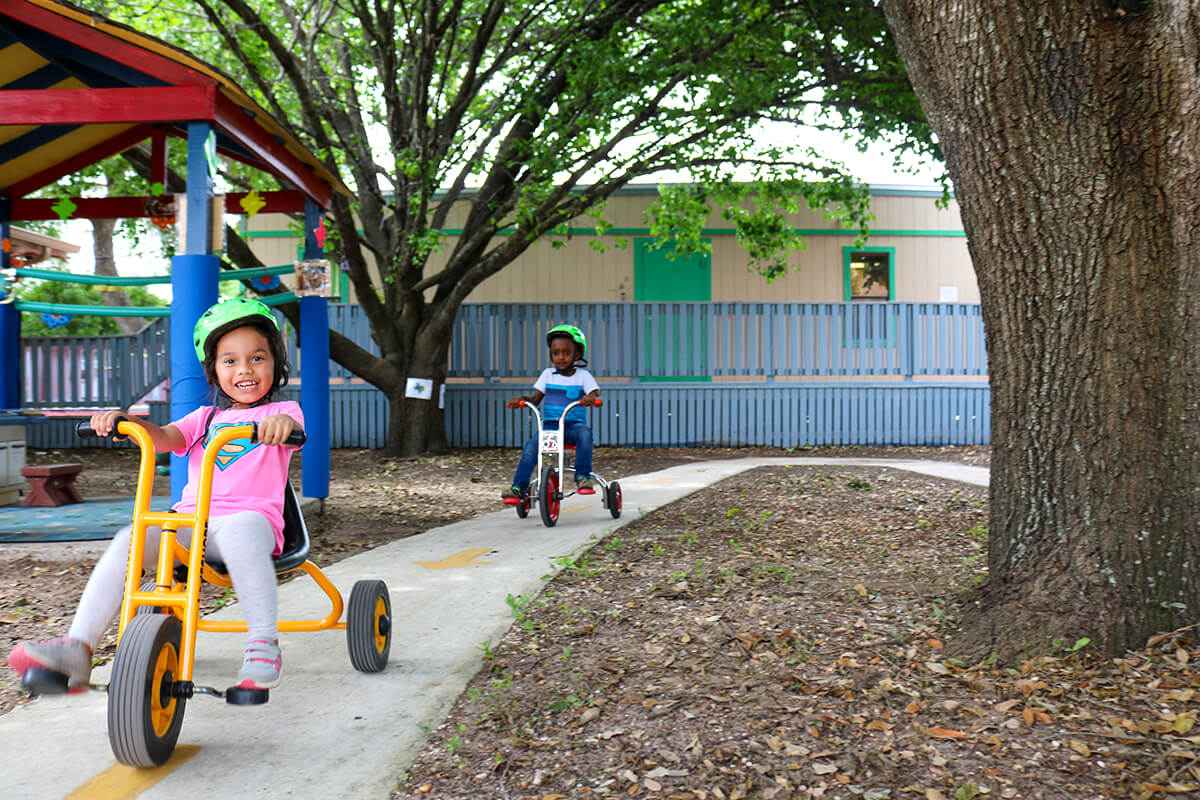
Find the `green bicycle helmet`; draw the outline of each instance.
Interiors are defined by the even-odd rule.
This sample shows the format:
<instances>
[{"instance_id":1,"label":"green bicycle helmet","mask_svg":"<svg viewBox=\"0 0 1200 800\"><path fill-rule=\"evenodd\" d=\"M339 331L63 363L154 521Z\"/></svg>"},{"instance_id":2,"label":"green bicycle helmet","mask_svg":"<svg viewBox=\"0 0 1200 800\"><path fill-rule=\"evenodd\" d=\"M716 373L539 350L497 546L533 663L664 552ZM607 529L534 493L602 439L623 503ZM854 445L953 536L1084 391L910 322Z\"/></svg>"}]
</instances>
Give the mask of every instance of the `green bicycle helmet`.
<instances>
[{"instance_id":1,"label":"green bicycle helmet","mask_svg":"<svg viewBox=\"0 0 1200 800\"><path fill-rule=\"evenodd\" d=\"M205 311L198 320L195 326L193 339L196 355L201 364L205 361L205 350L208 340L215 331L233 321L255 317L262 317L269 320L274 329L278 330L278 323L266 305L257 300L238 298L229 298L215 304Z\"/></svg>"},{"instance_id":2,"label":"green bicycle helmet","mask_svg":"<svg viewBox=\"0 0 1200 800\"><path fill-rule=\"evenodd\" d=\"M567 335L580 347L581 351L580 358L585 358L587 350L587 341L585 336L581 330L577 327L569 324L560 324L550 329L547 333L546 338L548 347L553 338L557 335Z\"/></svg>"}]
</instances>

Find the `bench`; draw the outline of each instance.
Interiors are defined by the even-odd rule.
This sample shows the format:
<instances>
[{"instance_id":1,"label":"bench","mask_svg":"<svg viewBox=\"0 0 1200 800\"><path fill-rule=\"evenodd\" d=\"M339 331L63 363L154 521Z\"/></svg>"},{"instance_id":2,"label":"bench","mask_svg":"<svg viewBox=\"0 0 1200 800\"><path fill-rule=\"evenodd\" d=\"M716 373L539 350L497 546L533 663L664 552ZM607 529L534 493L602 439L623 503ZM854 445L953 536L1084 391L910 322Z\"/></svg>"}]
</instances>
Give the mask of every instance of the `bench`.
<instances>
[{"instance_id":1,"label":"bench","mask_svg":"<svg viewBox=\"0 0 1200 800\"><path fill-rule=\"evenodd\" d=\"M21 475L27 479L30 485L30 492L21 500L21 507L53 507L65 504L82 503L83 499L74 485L75 478L83 469L83 463L65 463L48 465L26 466L21 468Z\"/></svg>"}]
</instances>

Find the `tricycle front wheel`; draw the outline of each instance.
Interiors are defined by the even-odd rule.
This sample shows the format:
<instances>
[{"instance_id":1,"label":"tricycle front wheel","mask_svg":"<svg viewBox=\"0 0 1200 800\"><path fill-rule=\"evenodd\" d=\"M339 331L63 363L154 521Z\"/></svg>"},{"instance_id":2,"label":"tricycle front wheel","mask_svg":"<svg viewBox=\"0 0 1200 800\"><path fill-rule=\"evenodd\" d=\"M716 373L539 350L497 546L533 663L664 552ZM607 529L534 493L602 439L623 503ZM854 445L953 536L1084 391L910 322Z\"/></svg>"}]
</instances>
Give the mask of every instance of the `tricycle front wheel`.
<instances>
[{"instance_id":1,"label":"tricycle front wheel","mask_svg":"<svg viewBox=\"0 0 1200 800\"><path fill-rule=\"evenodd\" d=\"M181 729L186 703L186 697L176 697L173 690L178 676L182 626L179 618L166 614L143 614L132 617L123 634L114 661L108 693L108 728L111 748L118 761L129 766L148 768L164 764L173 752Z\"/></svg>"}]
</instances>

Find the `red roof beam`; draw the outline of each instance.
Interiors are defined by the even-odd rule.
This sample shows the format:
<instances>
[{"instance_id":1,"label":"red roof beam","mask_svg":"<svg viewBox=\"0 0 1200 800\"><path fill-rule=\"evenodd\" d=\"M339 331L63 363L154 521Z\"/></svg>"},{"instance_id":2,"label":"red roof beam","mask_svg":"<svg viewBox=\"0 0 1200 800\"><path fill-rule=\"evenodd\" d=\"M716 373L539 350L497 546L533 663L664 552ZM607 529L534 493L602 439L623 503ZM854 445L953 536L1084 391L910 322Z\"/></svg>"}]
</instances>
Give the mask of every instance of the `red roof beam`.
<instances>
[{"instance_id":1,"label":"red roof beam","mask_svg":"<svg viewBox=\"0 0 1200 800\"><path fill-rule=\"evenodd\" d=\"M75 219L136 218L149 216L147 205L148 196L141 197L71 198L76 207L69 217ZM61 216L53 207L61 202L61 198L19 198L11 201L12 221L58 220ZM303 212L305 205L305 194L295 190L259 191L258 195L265 204L255 213L276 213ZM240 202L248 193L225 194L224 205L226 213L241 215L246 213Z\"/></svg>"},{"instance_id":2,"label":"red roof beam","mask_svg":"<svg viewBox=\"0 0 1200 800\"><path fill-rule=\"evenodd\" d=\"M259 157L270 172L300 189L324 209L331 208L332 188L314 173L312 169L288 150L286 146L256 123L250 113L223 95L219 95L216 104L216 124L249 151Z\"/></svg>"},{"instance_id":3,"label":"red roof beam","mask_svg":"<svg viewBox=\"0 0 1200 800\"><path fill-rule=\"evenodd\" d=\"M147 216L146 207L148 197L110 197L106 198L71 198L71 202L76 206L68 218L97 219L117 219ZM11 200L12 221L58 220L63 217L52 208L62 200L51 198L22 198Z\"/></svg>"},{"instance_id":4,"label":"red roof beam","mask_svg":"<svg viewBox=\"0 0 1200 800\"><path fill-rule=\"evenodd\" d=\"M89 89L0 90L0 119L7 125L102 124L169 122L214 119L217 91L215 86L191 87L190 86Z\"/></svg>"}]
</instances>

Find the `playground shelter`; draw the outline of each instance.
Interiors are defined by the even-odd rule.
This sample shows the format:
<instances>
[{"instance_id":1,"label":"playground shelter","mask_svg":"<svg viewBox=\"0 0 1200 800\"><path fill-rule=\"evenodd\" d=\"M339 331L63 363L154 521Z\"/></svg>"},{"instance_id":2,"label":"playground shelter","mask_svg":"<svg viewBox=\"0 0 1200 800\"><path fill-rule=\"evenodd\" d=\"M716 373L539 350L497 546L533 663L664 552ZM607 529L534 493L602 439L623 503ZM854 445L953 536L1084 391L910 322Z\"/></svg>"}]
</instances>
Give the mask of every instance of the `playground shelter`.
<instances>
[{"instance_id":1,"label":"playground shelter","mask_svg":"<svg viewBox=\"0 0 1200 800\"><path fill-rule=\"evenodd\" d=\"M147 217L164 217L174 198L161 194L166 182L168 137L187 141L186 195L179 204L185 223L171 268L171 418L178 418L205 402L208 388L190 340L196 319L218 296L219 261L213 249L216 155L243 162L275 177L287 189L255 193L258 210L305 214L305 259L321 256L322 210L329 209L334 192L351 195L343 183L224 74L178 48L102 17L53 0L0 0L0 241L8 245L13 221ZM303 494L312 497L328 497L329 471L328 311L325 297L300 297L301 398L309 441L303 452ZM35 198L28 195L70 174L149 140L152 171L145 195L124 197ZM0 302L0 409L19 407L19 312L11 302ZM224 210L244 214L246 193L224 194ZM172 469L172 493L178 497L187 475L181 462ZM11 269L10 246L0 247L0 267Z\"/></svg>"}]
</instances>

